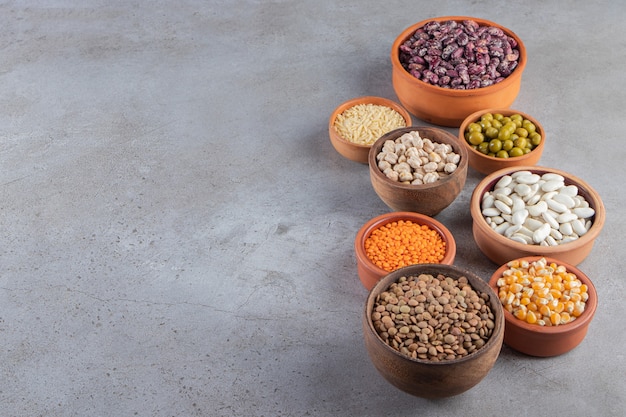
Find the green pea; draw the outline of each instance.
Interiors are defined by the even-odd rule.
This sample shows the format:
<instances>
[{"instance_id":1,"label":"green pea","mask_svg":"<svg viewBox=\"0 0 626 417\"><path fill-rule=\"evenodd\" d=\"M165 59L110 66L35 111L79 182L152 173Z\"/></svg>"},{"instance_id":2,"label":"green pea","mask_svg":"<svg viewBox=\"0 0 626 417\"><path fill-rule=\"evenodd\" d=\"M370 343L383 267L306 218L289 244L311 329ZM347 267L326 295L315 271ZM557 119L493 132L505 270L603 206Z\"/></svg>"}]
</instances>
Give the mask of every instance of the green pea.
<instances>
[{"instance_id":1,"label":"green pea","mask_svg":"<svg viewBox=\"0 0 626 417\"><path fill-rule=\"evenodd\" d=\"M509 152L509 156L514 157L521 156L525 153L524 152L520 147L513 147Z\"/></svg>"},{"instance_id":2,"label":"green pea","mask_svg":"<svg viewBox=\"0 0 626 417\"><path fill-rule=\"evenodd\" d=\"M505 158L503 159L509 158L509 153L503 150L502 150L498 152L497 152L495 156L499 158Z\"/></svg>"},{"instance_id":3,"label":"green pea","mask_svg":"<svg viewBox=\"0 0 626 417\"><path fill-rule=\"evenodd\" d=\"M484 134L478 131L473 131L469 133L468 141L473 145L478 145L484 141Z\"/></svg>"},{"instance_id":4,"label":"green pea","mask_svg":"<svg viewBox=\"0 0 626 417\"><path fill-rule=\"evenodd\" d=\"M486 129L484 134L487 138L492 139L496 138L498 135L499 131L496 127L492 126Z\"/></svg>"},{"instance_id":5,"label":"green pea","mask_svg":"<svg viewBox=\"0 0 626 417\"><path fill-rule=\"evenodd\" d=\"M488 113L484 113L481 117L481 121L490 121L494 119L494 117L491 113L487 112Z\"/></svg>"},{"instance_id":6,"label":"green pea","mask_svg":"<svg viewBox=\"0 0 626 417\"><path fill-rule=\"evenodd\" d=\"M498 139L493 139L489 142L489 146L488 147L490 152L497 153L502 149L502 141Z\"/></svg>"},{"instance_id":7,"label":"green pea","mask_svg":"<svg viewBox=\"0 0 626 417\"><path fill-rule=\"evenodd\" d=\"M528 144L528 140L525 138L523 137L517 138L514 142L515 147L524 148L526 148Z\"/></svg>"},{"instance_id":8,"label":"green pea","mask_svg":"<svg viewBox=\"0 0 626 417\"><path fill-rule=\"evenodd\" d=\"M478 149L481 153L486 154L488 154L489 150L488 148L489 146L489 142L483 142L478 145Z\"/></svg>"},{"instance_id":9,"label":"green pea","mask_svg":"<svg viewBox=\"0 0 626 417\"><path fill-rule=\"evenodd\" d=\"M527 137L529 136L529 132L525 129L521 127L518 127L515 131L516 134L521 137Z\"/></svg>"},{"instance_id":10,"label":"green pea","mask_svg":"<svg viewBox=\"0 0 626 417\"><path fill-rule=\"evenodd\" d=\"M498 120L494 118L491 122L492 127L493 127L499 130L502 127L502 123Z\"/></svg>"},{"instance_id":11,"label":"green pea","mask_svg":"<svg viewBox=\"0 0 626 417\"><path fill-rule=\"evenodd\" d=\"M510 139L511 133L507 130L509 129L502 128L499 132L498 137L501 141L505 141Z\"/></svg>"},{"instance_id":12,"label":"green pea","mask_svg":"<svg viewBox=\"0 0 626 417\"><path fill-rule=\"evenodd\" d=\"M510 140L505 140L502 144L502 149L506 151L510 151L514 146L514 144L513 140L512 140L508 139Z\"/></svg>"},{"instance_id":13,"label":"green pea","mask_svg":"<svg viewBox=\"0 0 626 417\"><path fill-rule=\"evenodd\" d=\"M468 126L468 131L482 131L482 126L481 128L480 124L473 122L475 123L470 123Z\"/></svg>"},{"instance_id":14,"label":"green pea","mask_svg":"<svg viewBox=\"0 0 626 417\"><path fill-rule=\"evenodd\" d=\"M493 116L494 119L500 121L502 120L504 116L500 113L495 113Z\"/></svg>"},{"instance_id":15,"label":"green pea","mask_svg":"<svg viewBox=\"0 0 626 417\"><path fill-rule=\"evenodd\" d=\"M531 143L535 146L538 146L540 143L542 139L541 135L538 133L535 132L530 134L530 139Z\"/></svg>"},{"instance_id":16,"label":"green pea","mask_svg":"<svg viewBox=\"0 0 626 417\"><path fill-rule=\"evenodd\" d=\"M536 126L530 120L526 119L522 122L522 127L523 127L530 133L532 133L536 131Z\"/></svg>"}]
</instances>

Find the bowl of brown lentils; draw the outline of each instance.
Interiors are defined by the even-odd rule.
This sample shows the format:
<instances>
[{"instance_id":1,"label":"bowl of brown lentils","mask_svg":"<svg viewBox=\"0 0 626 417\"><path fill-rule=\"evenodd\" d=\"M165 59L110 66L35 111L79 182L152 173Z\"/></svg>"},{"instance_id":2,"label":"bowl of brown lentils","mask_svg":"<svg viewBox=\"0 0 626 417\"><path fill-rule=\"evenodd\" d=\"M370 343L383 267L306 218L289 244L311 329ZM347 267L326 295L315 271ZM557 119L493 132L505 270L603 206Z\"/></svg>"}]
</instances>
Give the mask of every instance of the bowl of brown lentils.
<instances>
[{"instance_id":1,"label":"bowl of brown lentils","mask_svg":"<svg viewBox=\"0 0 626 417\"><path fill-rule=\"evenodd\" d=\"M437 125L456 127L470 114L482 109L509 107L514 101L520 91L522 75L527 61L526 49L521 39L511 30L488 20L463 16L443 16L422 21L405 29L394 41L391 49L392 79L393 87L400 102L407 110L418 118Z\"/></svg>"},{"instance_id":2,"label":"bowl of brown lentils","mask_svg":"<svg viewBox=\"0 0 626 417\"><path fill-rule=\"evenodd\" d=\"M375 368L390 383L404 392L423 398L441 398L454 396L469 390L485 378L497 360L503 341L505 324L502 305L495 291L479 276L453 265L431 264L417 264L398 269L382 278L368 294L362 321L366 349Z\"/></svg>"}]
</instances>

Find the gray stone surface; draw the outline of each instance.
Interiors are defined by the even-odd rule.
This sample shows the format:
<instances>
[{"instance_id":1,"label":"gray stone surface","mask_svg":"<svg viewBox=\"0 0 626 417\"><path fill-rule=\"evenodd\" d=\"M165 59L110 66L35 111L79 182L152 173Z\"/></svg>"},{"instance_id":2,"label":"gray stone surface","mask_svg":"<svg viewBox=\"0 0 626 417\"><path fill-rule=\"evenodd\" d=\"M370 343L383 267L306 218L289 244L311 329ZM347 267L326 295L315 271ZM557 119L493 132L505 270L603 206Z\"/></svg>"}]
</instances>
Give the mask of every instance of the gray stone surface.
<instances>
[{"instance_id":1,"label":"gray stone surface","mask_svg":"<svg viewBox=\"0 0 626 417\"><path fill-rule=\"evenodd\" d=\"M622 416L626 408L624 308L625 160L626 44L624 40L626 6L619 2L383 1L57 1L0 2L0 402L3 416L480 416L525 415ZM366 292L357 278L352 244L357 229L370 218L389 210L372 191L366 166L345 160L333 150L327 135L328 116L336 105L355 96L377 95L396 99L391 84L389 50L398 32L419 20L442 15L469 15L493 20L514 30L526 43L529 60L515 107L539 117L548 133L542 164L568 171L590 183L605 200L607 223L590 256L579 266L593 278L601 301L585 342L567 355L545 359L529 358L504 347L494 368L480 384L459 397L437 401L411 397L389 385L374 369L363 347L360 323ZM458 243L457 263L487 278L497 267L484 258L472 238L468 198L482 176L470 169L466 187L455 203L436 217L451 229Z\"/></svg>"}]
</instances>

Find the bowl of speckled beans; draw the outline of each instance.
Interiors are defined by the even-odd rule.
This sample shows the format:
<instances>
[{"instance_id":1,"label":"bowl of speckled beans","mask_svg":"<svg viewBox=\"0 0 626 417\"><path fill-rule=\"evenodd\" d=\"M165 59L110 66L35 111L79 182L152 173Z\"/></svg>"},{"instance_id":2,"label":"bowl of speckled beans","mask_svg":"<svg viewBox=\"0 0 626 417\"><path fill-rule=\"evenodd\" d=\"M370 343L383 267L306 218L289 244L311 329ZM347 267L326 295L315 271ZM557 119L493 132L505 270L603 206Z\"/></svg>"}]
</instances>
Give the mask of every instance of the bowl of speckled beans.
<instances>
[{"instance_id":1,"label":"bowl of speckled beans","mask_svg":"<svg viewBox=\"0 0 626 417\"><path fill-rule=\"evenodd\" d=\"M470 202L473 235L479 249L497 265L502 265L513 259L536 255L554 258L575 266L584 260L589 254L605 223L606 209L598 193L585 181L569 173L554 168L534 166L522 166L502 169L486 176L474 189Z\"/></svg>"},{"instance_id":2,"label":"bowl of speckled beans","mask_svg":"<svg viewBox=\"0 0 626 417\"><path fill-rule=\"evenodd\" d=\"M504 329L503 308L495 292L481 277L453 265L433 264L419 264L400 268L382 278L369 292L362 317L362 324L366 349L373 365L385 380L400 390L415 396L427 398L443 398L458 395L479 384L488 374L497 360L503 343Z\"/></svg>"}]
</instances>

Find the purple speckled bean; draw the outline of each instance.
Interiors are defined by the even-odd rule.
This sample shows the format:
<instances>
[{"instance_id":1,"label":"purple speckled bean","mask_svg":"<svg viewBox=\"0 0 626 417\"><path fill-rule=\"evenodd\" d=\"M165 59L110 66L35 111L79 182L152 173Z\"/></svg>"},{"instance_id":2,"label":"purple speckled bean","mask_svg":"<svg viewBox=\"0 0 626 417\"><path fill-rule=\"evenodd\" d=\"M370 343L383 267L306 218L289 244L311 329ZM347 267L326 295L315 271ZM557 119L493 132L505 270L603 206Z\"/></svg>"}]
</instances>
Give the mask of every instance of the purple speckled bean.
<instances>
[{"instance_id":1,"label":"purple speckled bean","mask_svg":"<svg viewBox=\"0 0 626 417\"><path fill-rule=\"evenodd\" d=\"M415 31L407 41L400 45L399 54L400 61L404 68L414 76L425 82L446 88L463 89L471 89L485 87L500 82L512 73L519 63L520 54L516 40L505 34L501 28L489 26L480 26L476 21L468 20L460 22L451 20L447 21L431 21Z\"/></svg>"}]
</instances>

